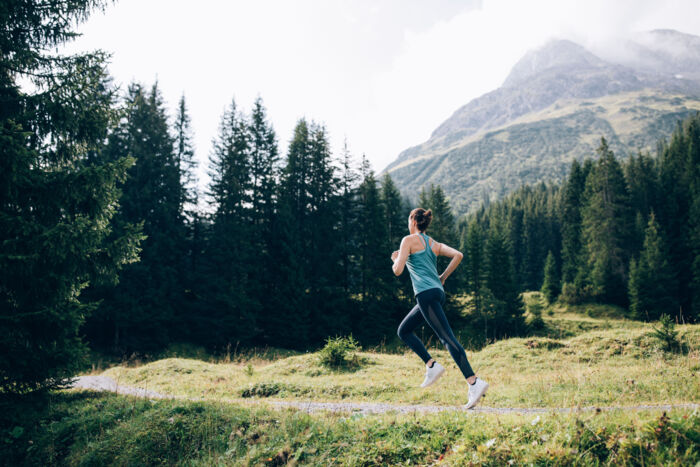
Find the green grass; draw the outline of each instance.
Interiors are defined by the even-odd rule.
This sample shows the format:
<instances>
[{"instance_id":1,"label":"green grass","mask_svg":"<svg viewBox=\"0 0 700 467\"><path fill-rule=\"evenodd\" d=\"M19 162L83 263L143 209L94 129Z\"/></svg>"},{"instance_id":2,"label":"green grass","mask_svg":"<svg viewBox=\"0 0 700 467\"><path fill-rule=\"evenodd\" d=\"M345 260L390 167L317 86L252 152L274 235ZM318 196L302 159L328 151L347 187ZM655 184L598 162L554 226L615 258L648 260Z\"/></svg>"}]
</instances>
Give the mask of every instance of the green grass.
<instances>
[{"instance_id":1,"label":"green grass","mask_svg":"<svg viewBox=\"0 0 700 467\"><path fill-rule=\"evenodd\" d=\"M53 392L44 410L33 418L21 417L0 433L3 438L1 456L8 465L185 465L189 466L232 465L341 465L356 466L379 465L525 465L693 465L700 460L700 414L675 409L665 416L659 411L635 413L613 412L576 414L500 415L460 412L427 415L390 413L370 416L328 413L312 415L288 409L278 411L261 407L249 407L223 403L144 399L87 391ZM15 415L21 415L21 407L13 406Z\"/></svg>"},{"instance_id":2,"label":"green grass","mask_svg":"<svg viewBox=\"0 0 700 467\"><path fill-rule=\"evenodd\" d=\"M109 375L120 383L202 400L198 401L144 399L78 390L52 392L44 403L14 402L0 408L0 458L9 465L311 465L581 465L696 465L700 460L700 410L674 409L665 418L660 410L551 413L533 415L450 412L404 415L393 412L377 415L319 413L311 415L291 409L275 410L249 401L289 400L356 401L458 405L466 402L466 385L461 374L445 349L431 348L431 353L449 369L438 384L421 390L424 366L412 352L388 353L366 350L357 353L356 364L333 369L319 364L321 352L298 353L274 349L236 350L216 357L192 346L174 346L152 359L116 362L104 372L97 367L93 373ZM542 407L621 406L700 402L700 325L677 325L688 352L675 354L664 352L659 341L649 336L653 325L629 320L622 309L592 304L568 307L555 304L542 310L545 327L534 336L502 340L467 353L474 368L491 386L484 405L495 407ZM538 297L537 291L524 294L527 304Z\"/></svg>"},{"instance_id":3,"label":"green grass","mask_svg":"<svg viewBox=\"0 0 700 467\"><path fill-rule=\"evenodd\" d=\"M676 328L691 351L682 355L663 352L660 342L649 336L653 324L631 321L623 317L624 310L598 305L586 305L574 308L555 305L544 310L543 315L546 327L538 336L500 340L477 351L467 351L468 357L476 373L491 384L486 404L495 407L570 407L596 405L624 405L700 402L700 325L681 325ZM214 362L188 358L168 358L139 365L117 365L103 372L121 384L143 387L163 393L212 400L224 399L241 401L253 397L278 400L355 401L457 405L465 403L467 387L463 376L445 348L430 348L432 355L448 369L439 383L426 389L419 388L424 372L422 361L409 350L398 354L363 351L357 353L361 365L335 370L319 365L319 352L286 356L271 360L259 359Z\"/></svg>"}]
</instances>

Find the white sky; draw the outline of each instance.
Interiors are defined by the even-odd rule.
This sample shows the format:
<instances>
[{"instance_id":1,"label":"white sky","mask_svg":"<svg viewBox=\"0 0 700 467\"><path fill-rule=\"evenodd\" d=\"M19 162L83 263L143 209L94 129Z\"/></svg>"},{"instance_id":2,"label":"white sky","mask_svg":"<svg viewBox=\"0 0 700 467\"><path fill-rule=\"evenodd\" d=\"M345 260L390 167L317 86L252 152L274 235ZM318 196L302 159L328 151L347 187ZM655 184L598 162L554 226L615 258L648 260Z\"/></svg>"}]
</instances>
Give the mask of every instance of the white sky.
<instances>
[{"instance_id":1,"label":"white sky","mask_svg":"<svg viewBox=\"0 0 700 467\"><path fill-rule=\"evenodd\" d=\"M337 155L345 138L358 160L364 152L376 172L380 172L405 148L425 141L437 126L468 101L500 86L511 68L525 52L552 37L569 38L589 47L607 43L614 35L657 28L671 28L700 36L700 2L696 0L462 0L226 0L121 0L77 27L83 35L63 51L102 49L112 54L109 71L124 90L133 79L149 86L157 79L172 116L181 93L185 94L193 124L200 183L206 183L206 162L223 110L234 97L238 106L248 113L256 96L261 95L284 156L296 122L302 117L327 124L333 150Z\"/></svg>"}]
</instances>

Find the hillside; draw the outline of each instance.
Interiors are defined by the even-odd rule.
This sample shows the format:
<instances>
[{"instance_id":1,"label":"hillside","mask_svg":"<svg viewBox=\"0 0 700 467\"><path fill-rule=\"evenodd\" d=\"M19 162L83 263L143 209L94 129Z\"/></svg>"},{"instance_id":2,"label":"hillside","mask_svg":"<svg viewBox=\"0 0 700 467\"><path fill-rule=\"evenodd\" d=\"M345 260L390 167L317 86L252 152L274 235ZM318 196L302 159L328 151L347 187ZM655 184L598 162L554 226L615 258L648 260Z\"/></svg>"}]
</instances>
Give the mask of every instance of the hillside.
<instances>
[{"instance_id":1,"label":"hillside","mask_svg":"<svg viewBox=\"0 0 700 467\"><path fill-rule=\"evenodd\" d=\"M444 188L454 209L460 214L476 208L484 198L499 199L522 184L561 179L574 158L593 157L601 136L605 137L619 157L646 150L653 151L658 140L668 137L677 122L700 109L700 61L696 47L700 38L671 31L653 31L624 43L625 53L611 51L605 60L571 41L553 40L541 48L528 53L516 63L501 87L464 105L436 129L425 143L405 150L383 171L391 174L402 192L415 200L421 187L434 183Z\"/></svg>"}]
</instances>

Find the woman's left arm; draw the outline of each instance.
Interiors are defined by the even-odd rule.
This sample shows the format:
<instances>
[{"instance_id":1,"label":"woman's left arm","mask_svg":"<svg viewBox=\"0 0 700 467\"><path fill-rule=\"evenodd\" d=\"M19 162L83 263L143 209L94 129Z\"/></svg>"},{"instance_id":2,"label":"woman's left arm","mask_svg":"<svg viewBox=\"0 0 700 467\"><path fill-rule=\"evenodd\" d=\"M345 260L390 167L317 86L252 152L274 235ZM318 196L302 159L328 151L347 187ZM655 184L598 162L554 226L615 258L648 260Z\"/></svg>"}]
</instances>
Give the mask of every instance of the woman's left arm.
<instances>
[{"instance_id":1,"label":"woman's left arm","mask_svg":"<svg viewBox=\"0 0 700 467\"><path fill-rule=\"evenodd\" d=\"M408 235L402 239L399 250L393 252L391 257L394 262L392 266L393 271L396 276L400 276L402 274L406 262L410 252L410 248L408 244L409 240Z\"/></svg>"}]
</instances>

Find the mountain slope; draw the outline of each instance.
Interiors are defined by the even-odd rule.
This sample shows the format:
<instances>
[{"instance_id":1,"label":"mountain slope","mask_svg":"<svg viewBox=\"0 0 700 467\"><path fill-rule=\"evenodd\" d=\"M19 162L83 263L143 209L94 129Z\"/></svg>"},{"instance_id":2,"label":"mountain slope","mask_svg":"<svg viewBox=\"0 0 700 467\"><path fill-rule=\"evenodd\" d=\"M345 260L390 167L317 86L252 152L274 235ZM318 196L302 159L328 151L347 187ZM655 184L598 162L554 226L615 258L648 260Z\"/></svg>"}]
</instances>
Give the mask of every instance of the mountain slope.
<instances>
[{"instance_id":1,"label":"mountain slope","mask_svg":"<svg viewBox=\"0 0 700 467\"><path fill-rule=\"evenodd\" d=\"M700 81L691 78L700 73L700 64L695 47L697 37L666 31L653 31L623 45L634 52L625 55L625 63L611 63L570 41L552 40L540 49L527 53L513 68L501 87L467 103L436 129L425 143L405 150L382 172L389 172L403 193L415 200L421 187L434 183L444 188L455 211L460 214L476 208L484 198L497 199L524 183L535 183L542 180L559 180L565 175L572 159L593 156L601 136L606 137L617 155L621 157L640 150L652 150L658 139L669 136L677 121L700 109ZM648 40L658 36L665 38L660 43Z\"/></svg>"}]
</instances>

